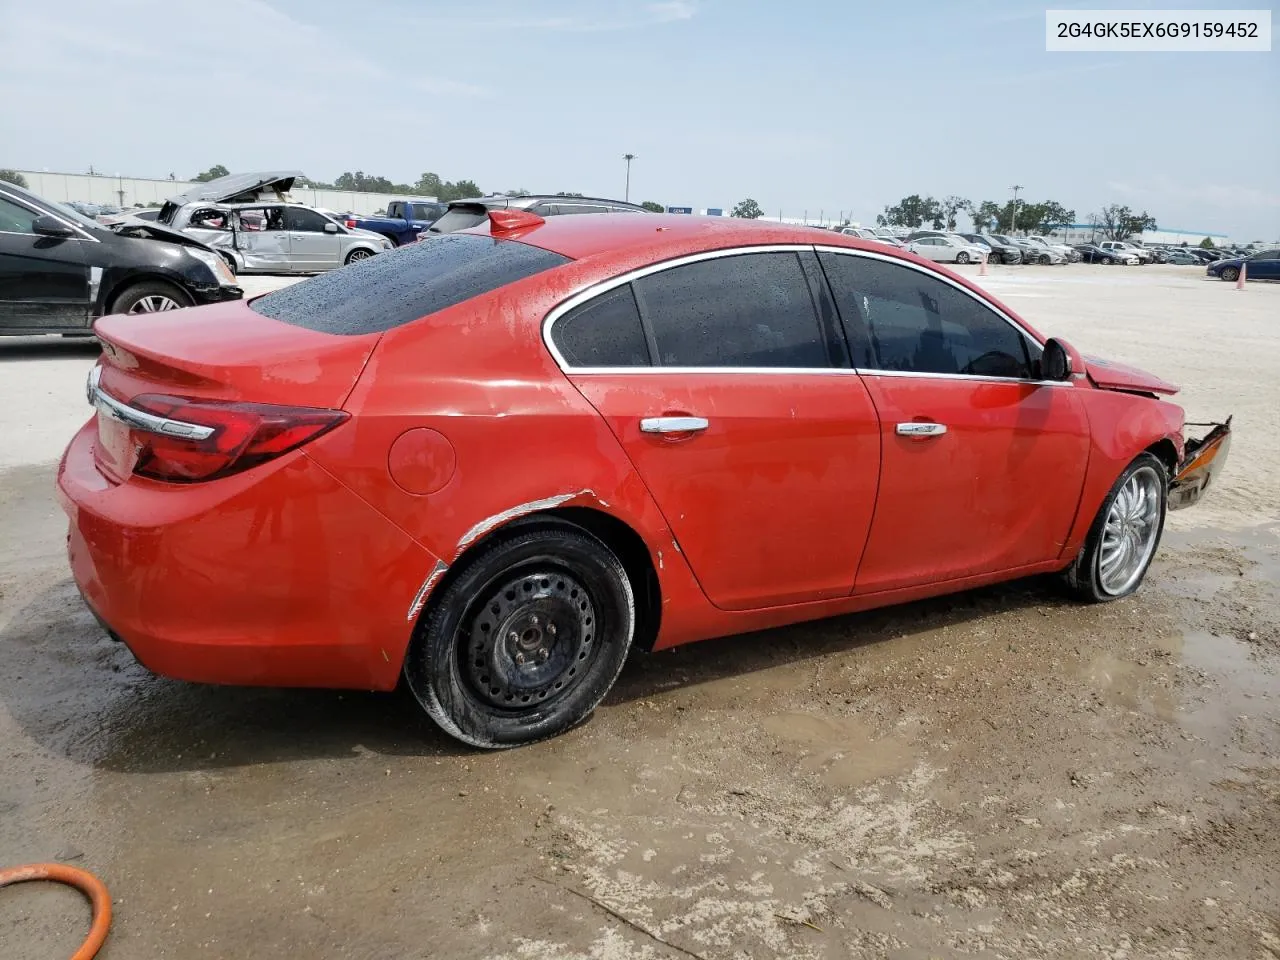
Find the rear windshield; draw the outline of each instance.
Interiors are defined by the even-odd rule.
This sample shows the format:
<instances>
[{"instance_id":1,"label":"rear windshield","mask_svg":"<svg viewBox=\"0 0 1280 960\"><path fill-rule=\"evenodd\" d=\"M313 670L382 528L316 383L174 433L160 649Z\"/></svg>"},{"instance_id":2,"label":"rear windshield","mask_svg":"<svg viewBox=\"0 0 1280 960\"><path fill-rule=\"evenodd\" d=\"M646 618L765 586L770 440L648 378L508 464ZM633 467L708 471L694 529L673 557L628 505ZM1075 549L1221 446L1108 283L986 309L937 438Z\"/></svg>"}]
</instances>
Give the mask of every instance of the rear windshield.
<instances>
[{"instance_id":1,"label":"rear windshield","mask_svg":"<svg viewBox=\"0 0 1280 960\"><path fill-rule=\"evenodd\" d=\"M470 228L484 222L487 218L487 210L471 208L454 208L448 210L427 229L433 233L450 233Z\"/></svg>"},{"instance_id":2,"label":"rear windshield","mask_svg":"<svg viewBox=\"0 0 1280 960\"><path fill-rule=\"evenodd\" d=\"M259 297L249 304L259 314L304 328L332 334L357 335L388 330L543 271L570 262L567 257L519 242L472 235L449 235L410 244Z\"/></svg>"}]
</instances>

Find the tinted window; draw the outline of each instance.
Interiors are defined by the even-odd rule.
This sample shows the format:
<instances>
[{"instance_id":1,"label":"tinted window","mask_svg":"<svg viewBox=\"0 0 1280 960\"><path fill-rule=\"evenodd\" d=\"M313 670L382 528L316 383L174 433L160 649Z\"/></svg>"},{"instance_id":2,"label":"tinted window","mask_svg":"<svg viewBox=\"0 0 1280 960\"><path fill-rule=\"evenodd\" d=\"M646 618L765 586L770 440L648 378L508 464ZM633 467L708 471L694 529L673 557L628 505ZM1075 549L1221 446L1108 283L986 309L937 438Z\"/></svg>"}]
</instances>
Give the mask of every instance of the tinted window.
<instances>
[{"instance_id":1,"label":"tinted window","mask_svg":"<svg viewBox=\"0 0 1280 960\"><path fill-rule=\"evenodd\" d=\"M729 256L688 264L643 277L634 282L636 296L656 339L659 363L668 366L720 367L828 367L832 364L797 253L764 253Z\"/></svg>"},{"instance_id":2,"label":"tinted window","mask_svg":"<svg viewBox=\"0 0 1280 960\"><path fill-rule=\"evenodd\" d=\"M287 229L303 232L324 232L325 226L331 223L329 219L314 211L302 208L291 207L285 209L285 223Z\"/></svg>"},{"instance_id":3,"label":"tinted window","mask_svg":"<svg viewBox=\"0 0 1280 960\"><path fill-rule=\"evenodd\" d=\"M289 286L253 300L250 306L259 314L310 329L335 334L361 334L387 330L570 261L563 256L518 242L468 235L450 235L407 245L350 266Z\"/></svg>"},{"instance_id":4,"label":"tinted window","mask_svg":"<svg viewBox=\"0 0 1280 960\"><path fill-rule=\"evenodd\" d=\"M0 231L14 233L25 233L30 234L34 232L32 225L37 214L0 196Z\"/></svg>"},{"instance_id":5,"label":"tinted window","mask_svg":"<svg viewBox=\"0 0 1280 960\"><path fill-rule=\"evenodd\" d=\"M554 342L568 365L580 367L627 366L648 366L650 362L649 352L640 317L630 284L628 284L600 296L568 313L554 324Z\"/></svg>"},{"instance_id":6,"label":"tinted window","mask_svg":"<svg viewBox=\"0 0 1280 960\"><path fill-rule=\"evenodd\" d=\"M868 258L822 253L821 259L854 348L855 366L881 370L1026 378L1032 375L1025 338L1012 325L971 296L919 270Z\"/></svg>"},{"instance_id":7,"label":"tinted window","mask_svg":"<svg viewBox=\"0 0 1280 960\"><path fill-rule=\"evenodd\" d=\"M436 204L424 203L415 203L411 205L412 213L412 219L433 220L440 216L442 211L442 207Z\"/></svg>"}]
</instances>

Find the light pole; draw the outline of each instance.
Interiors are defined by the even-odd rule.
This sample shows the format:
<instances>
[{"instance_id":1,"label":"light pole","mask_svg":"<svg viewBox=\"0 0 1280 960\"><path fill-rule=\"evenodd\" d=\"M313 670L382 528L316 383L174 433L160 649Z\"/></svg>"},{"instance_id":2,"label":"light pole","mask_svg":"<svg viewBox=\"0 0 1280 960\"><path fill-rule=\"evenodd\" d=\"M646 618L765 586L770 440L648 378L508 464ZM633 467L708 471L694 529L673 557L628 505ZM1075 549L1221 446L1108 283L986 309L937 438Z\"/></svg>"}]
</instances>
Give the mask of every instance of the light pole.
<instances>
[{"instance_id":1,"label":"light pole","mask_svg":"<svg viewBox=\"0 0 1280 960\"><path fill-rule=\"evenodd\" d=\"M1012 210L1011 233L1016 233L1017 205L1017 194L1019 190L1023 189L1023 185L1014 185L1011 187L1013 194Z\"/></svg>"},{"instance_id":2,"label":"light pole","mask_svg":"<svg viewBox=\"0 0 1280 960\"><path fill-rule=\"evenodd\" d=\"M632 160L636 159L636 155L629 153L623 155L626 162L626 182L624 194L624 200L629 202L629 190L630 168Z\"/></svg>"}]
</instances>

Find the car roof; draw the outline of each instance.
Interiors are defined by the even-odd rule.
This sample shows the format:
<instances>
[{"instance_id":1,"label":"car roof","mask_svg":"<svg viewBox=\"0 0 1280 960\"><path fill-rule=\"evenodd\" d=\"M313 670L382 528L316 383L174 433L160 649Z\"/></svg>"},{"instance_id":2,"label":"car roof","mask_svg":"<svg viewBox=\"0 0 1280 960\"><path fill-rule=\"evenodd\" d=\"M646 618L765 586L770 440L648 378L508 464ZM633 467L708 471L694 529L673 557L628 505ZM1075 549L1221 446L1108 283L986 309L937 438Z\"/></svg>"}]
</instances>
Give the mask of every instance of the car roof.
<instances>
[{"instance_id":1,"label":"car roof","mask_svg":"<svg viewBox=\"0 0 1280 960\"><path fill-rule=\"evenodd\" d=\"M626 253L626 259L641 264L703 251L732 247L778 244L800 244L838 246L883 253L886 248L884 244L814 227L793 225L764 220L672 214L636 213L618 213L587 216L556 216L530 227L504 231L499 234L577 260ZM488 223L462 232L485 234L490 233ZM914 261L929 263L909 256Z\"/></svg>"}]
</instances>

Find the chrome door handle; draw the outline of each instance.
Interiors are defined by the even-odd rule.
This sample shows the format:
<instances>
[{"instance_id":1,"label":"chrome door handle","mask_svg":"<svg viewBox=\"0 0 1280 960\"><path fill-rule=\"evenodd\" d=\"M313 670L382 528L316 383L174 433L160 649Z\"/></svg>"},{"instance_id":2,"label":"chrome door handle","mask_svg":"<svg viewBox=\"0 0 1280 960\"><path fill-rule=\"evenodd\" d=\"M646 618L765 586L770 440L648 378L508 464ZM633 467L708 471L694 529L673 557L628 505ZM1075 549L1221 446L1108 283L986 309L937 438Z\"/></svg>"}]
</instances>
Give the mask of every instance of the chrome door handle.
<instances>
[{"instance_id":1,"label":"chrome door handle","mask_svg":"<svg viewBox=\"0 0 1280 960\"><path fill-rule=\"evenodd\" d=\"M916 437L931 437L943 435L947 432L947 428L944 424L914 421L910 422L898 423L896 427L896 433L901 436Z\"/></svg>"},{"instance_id":2,"label":"chrome door handle","mask_svg":"<svg viewBox=\"0 0 1280 960\"><path fill-rule=\"evenodd\" d=\"M660 417L643 418L640 422L640 429L642 433L655 434L665 434L688 433L706 430L709 426L709 421L705 418L693 416L668 416Z\"/></svg>"}]
</instances>

